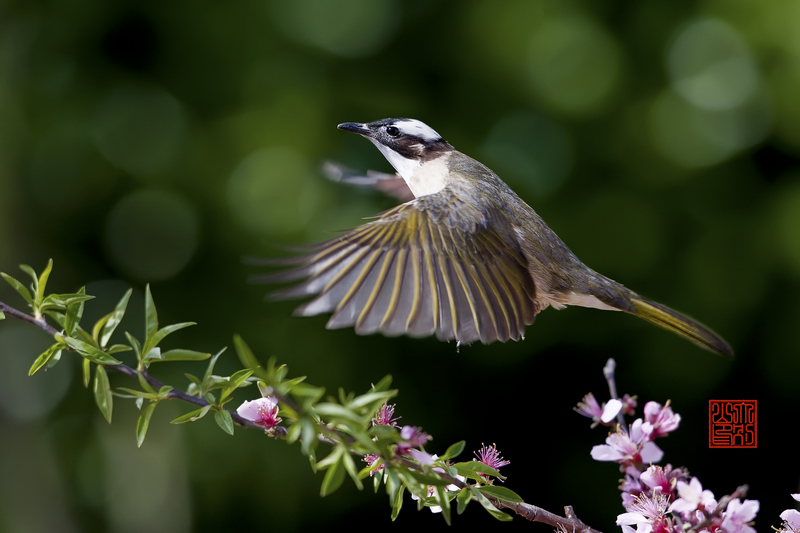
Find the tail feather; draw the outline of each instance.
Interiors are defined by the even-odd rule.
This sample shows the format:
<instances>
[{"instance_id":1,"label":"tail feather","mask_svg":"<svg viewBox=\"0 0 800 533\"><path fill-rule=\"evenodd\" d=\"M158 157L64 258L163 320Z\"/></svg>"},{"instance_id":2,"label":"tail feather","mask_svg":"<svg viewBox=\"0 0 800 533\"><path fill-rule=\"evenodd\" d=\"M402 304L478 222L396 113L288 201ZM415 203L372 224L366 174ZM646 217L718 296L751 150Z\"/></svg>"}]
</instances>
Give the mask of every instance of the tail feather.
<instances>
[{"instance_id":1,"label":"tail feather","mask_svg":"<svg viewBox=\"0 0 800 533\"><path fill-rule=\"evenodd\" d=\"M635 315L645 320L675 333L687 339L705 349L726 357L733 357L733 351L729 344L713 331L692 319L656 302L633 296L631 300L636 310Z\"/></svg>"}]
</instances>

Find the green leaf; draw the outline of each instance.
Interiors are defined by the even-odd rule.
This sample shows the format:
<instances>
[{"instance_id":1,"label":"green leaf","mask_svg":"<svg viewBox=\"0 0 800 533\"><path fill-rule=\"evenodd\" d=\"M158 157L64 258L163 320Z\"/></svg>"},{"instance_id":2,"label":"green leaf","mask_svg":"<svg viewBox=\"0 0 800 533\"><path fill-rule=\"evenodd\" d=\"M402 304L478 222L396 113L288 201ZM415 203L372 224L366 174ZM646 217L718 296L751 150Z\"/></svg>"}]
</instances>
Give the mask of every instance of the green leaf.
<instances>
[{"instance_id":1,"label":"green leaf","mask_svg":"<svg viewBox=\"0 0 800 533\"><path fill-rule=\"evenodd\" d=\"M63 337L64 341L71 348L86 358L97 364L110 365L115 365L122 363L101 350L87 343L71 337Z\"/></svg>"},{"instance_id":2,"label":"green leaf","mask_svg":"<svg viewBox=\"0 0 800 533\"><path fill-rule=\"evenodd\" d=\"M44 270L38 279L36 299L41 302L43 299L46 291L46 287L53 265L53 260L49 259L48 263Z\"/></svg>"},{"instance_id":3,"label":"green leaf","mask_svg":"<svg viewBox=\"0 0 800 533\"><path fill-rule=\"evenodd\" d=\"M382 465L382 461L378 460L376 464L368 464L364 467L358 473L358 478L361 480L371 477L380 479L382 477L379 472L375 475L376 470ZM375 487L376 491L379 484L378 482Z\"/></svg>"},{"instance_id":4,"label":"green leaf","mask_svg":"<svg viewBox=\"0 0 800 533\"><path fill-rule=\"evenodd\" d=\"M136 428L137 447L141 447L144 441L152 415L157 403L153 402L148 405L138 418Z\"/></svg>"},{"instance_id":5,"label":"green leaf","mask_svg":"<svg viewBox=\"0 0 800 533\"><path fill-rule=\"evenodd\" d=\"M496 508L476 487L472 486L470 489L473 496L491 515L500 521L511 521L512 517Z\"/></svg>"},{"instance_id":6,"label":"green leaf","mask_svg":"<svg viewBox=\"0 0 800 533\"><path fill-rule=\"evenodd\" d=\"M490 467L479 461L470 461L466 462L456 463L451 466L455 467L460 475L479 481L485 481L482 477L478 475L480 473L497 477L501 479L506 479L498 471Z\"/></svg>"},{"instance_id":7,"label":"green leaf","mask_svg":"<svg viewBox=\"0 0 800 533\"><path fill-rule=\"evenodd\" d=\"M180 424L188 422L192 422L200 419L207 414L211 407L209 404L203 407L185 414L171 421L171 424Z\"/></svg>"},{"instance_id":8,"label":"green leaf","mask_svg":"<svg viewBox=\"0 0 800 533\"><path fill-rule=\"evenodd\" d=\"M445 487L440 486L436 486L434 490L434 495L436 500L438 504L442 509L442 515L446 522L448 526L451 525L451 514L450 501Z\"/></svg>"},{"instance_id":9,"label":"green leaf","mask_svg":"<svg viewBox=\"0 0 800 533\"><path fill-rule=\"evenodd\" d=\"M70 305L94 299L94 296L76 293L74 294L52 294L45 297L39 304L39 308L43 313L51 309L67 309Z\"/></svg>"},{"instance_id":10,"label":"green leaf","mask_svg":"<svg viewBox=\"0 0 800 533\"><path fill-rule=\"evenodd\" d=\"M97 405L107 422L111 423L113 404L113 398L111 393L110 386L106 371L103 366L98 365L95 372L94 389L94 394Z\"/></svg>"},{"instance_id":11,"label":"green leaf","mask_svg":"<svg viewBox=\"0 0 800 533\"><path fill-rule=\"evenodd\" d=\"M322 483L320 493L322 497L334 493L342 484L345 477L345 468L344 468L341 460L337 460L330 465L327 470Z\"/></svg>"},{"instance_id":12,"label":"green leaf","mask_svg":"<svg viewBox=\"0 0 800 533\"><path fill-rule=\"evenodd\" d=\"M405 490L404 486L400 485L396 475L394 472L390 472L387 481L387 489L393 497L392 500L392 509L391 520L394 521L398 516L403 504L403 495ZM399 485L399 488L391 488L391 487Z\"/></svg>"},{"instance_id":13,"label":"green leaf","mask_svg":"<svg viewBox=\"0 0 800 533\"><path fill-rule=\"evenodd\" d=\"M417 470L409 470L408 473L417 481L426 485L439 486L446 486L451 483L437 476L423 473Z\"/></svg>"},{"instance_id":14,"label":"green leaf","mask_svg":"<svg viewBox=\"0 0 800 533\"><path fill-rule=\"evenodd\" d=\"M499 486L485 485L478 488L482 493L493 497L502 500L516 503L520 503L524 501L519 495L507 488Z\"/></svg>"},{"instance_id":15,"label":"green leaf","mask_svg":"<svg viewBox=\"0 0 800 533\"><path fill-rule=\"evenodd\" d=\"M388 390L391 384L393 379L391 375L386 375L376 384L372 385L372 391L379 392L383 391Z\"/></svg>"},{"instance_id":16,"label":"green leaf","mask_svg":"<svg viewBox=\"0 0 800 533\"><path fill-rule=\"evenodd\" d=\"M249 347L240 335L235 334L233 338L235 350L243 367L246 368L255 370L262 367L262 366ZM259 373L258 376L264 378Z\"/></svg>"},{"instance_id":17,"label":"green leaf","mask_svg":"<svg viewBox=\"0 0 800 533\"><path fill-rule=\"evenodd\" d=\"M212 356L210 353L206 353L183 349L174 349L161 353L160 359L154 360L154 362L169 361L198 361L207 359Z\"/></svg>"},{"instance_id":18,"label":"green leaf","mask_svg":"<svg viewBox=\"0 0 800 533\"><path fill-rule=\"evenodd\" d=\"M470 487L465 487L460 490L456 499L457 503L457 514L462 514L466 508L472 497Z\"/></svg>"},{"instance_id":19,"label":"green leaf","mask_svg":"<svg viewBox=\"0 0 800 533\"><path fill-rule=\"evenodd\" d=\"M54 310L45 310L44 314L51 317L57 324L60 328L64 328L66 319L64 314Z\"/></svg>"},{"instance_id":20,"label":"green leaf","mask_svg":"<svg viewBox=\"0 0 800 533\"><path fill-rule=\"evenodd\" d=\"M363 490L363 486L359 477L358 471L354 461L351 455L346 451L342 455L343 464L345 469L353 480L359 490Z\"/></svg>"},{"instance_id":21,"label":"green leaf","mask_svg":"<svg viewBox=\"0 0 800 533\"><path fill-rule=\"evenodd\" d=\"M343 454L347 452L345 449L338 445L332 449L330 454L321 461L317 462L315 466L315 470L321 470L329 467L334 464L338 462Z\"/></svg>"},{"instance_id":22,"label":"green leaf","mask_svg":"<svg viewBox=\"0 0 800 533\"><path fill-rule=\"evenodd\" d=\"M221 394L220 401L223 401L232 393L249 377L254 373L254 369L243 369L230 376L230 382L228 386L224 388Z\"/></svg>"},{"instance_id":23,"label":"green leaf","mask_svg":"<svg viewBox=\"0 0 800 533\"><path fill-rule=\"evenodd\" d=\"M232 436L234 433L234 424L231 416L229 411L223 409L215 412L215 420L221 429Z\"/></svg>"},{"instance_id":24,"label":"green leaf","mask_svg":"<svg viewBox=\"0 0 800 533\"><path fill-rule=\"evenodd\" d=\"M365 448L362 450L358 450L360 454L362 452L373 454L380 454L381 450L371 438L365 429L360 424L355 427L351 427L345 424L340 423L340 428L348 433L359 443Z\"/></svg>"},{"instance_id":25,"label":"green leaf","mask_svg":"<svg viewBox=\"0 0 800 533\"><path fill-rule=\"evenodd\" d=\"M31 306L33 303L33 299L29 290L20 282L14 278L5 273L0 272L0 276L2 276Z\"/></svg>"},{"instance_id":26,"label":"green leaf","mask_svg":"<svg viewBox=\"0 0 800 533\"><path fill-rule=\"evenodd\" d=\"M296 385L302 383L308 376L301 376L299 377L293 378L289 380L284 381L280 384L280 388L285 392L292 390Z\"/></svg>"},{"instance_id":27,"label":"green leaf","mask_svg":"<svg viewBox=\"0 0 800 533\"><path fill-rule=\"evenodd\" d=\"M143 352L147 353L158 345L167 335L184 328L196 325L194 322L186 322L182 323L174 324L165 327L146 337L143 348Z\"/></svg>"},{"instance_id":28,"label":"green leaf","mask_svg":"<svg viewBox=\"0 0 800 533\"><path fill-rule=\"evenodd\" d=\"M119 387L112 393L118 397L129 398L142 398L155 399L157 396L157 394L124 387ZM128 394L123 394L118 391L121 391Z\"/></svg>"},{"instance_id":29,"label":"green leaf","mask_svg":"<svg viewBox=\"0 0 800 533\"><path fill-rule=\"evenodd\" d=\"M315 424L307 418L302 418L300 423L301 425L301 445L303 453L307 455L313 450L318 442Z\"/></svg>"},{"instance_id":30,"label":"green leaf","mask_svg":"<svg viewBox=\"0 0 800 533\"><path fill-rule=\"evenodd\" d=\"M1 320L5 319L5 315L3 311L2 310L1 308L0 310L0 320Z\"/></svg>"},{"instance_id":31,"label":"green leaf","mask_svg":"<svg viewBox=\"0 0 800 533\"><path fill-rule=\"evenodd\" d=\"M314 409L320 415L325 415L333 417L337 417L355 422L359 424L365 422L365 417L357 414L353 412L349 409L336 403L328 402L324 402L316 405Z\"/></svg>"},{"instance_id":32,"label":"green leaf","mask_svg":"<svg viewBox=\"0 0 800 533\"><path fill-rule=\"evenodd\" d=\"M73 335L83 315L84 307L84 300L78 300L67 305L65 316L65 333L68 337ZM78 294L85 295L85 287L82 287L78 292Z\"/></svg>"},{"instance_id":33,"label":"green leaf","mask_svg":"<svg viewBox=\"0 0 800 533\"><path fill-rule=\"evenodd\" d=\"M225 347L212 357L209 363L203 378L203 382L210 380L213 375L213 370L216 362L225 350Z\"/></svg>"},{"instance_id":34,"label":"green leaf","mask_svg":"<svg viewBox=\"0 0 800 533\"><path fill-rule=\"evenodd\" d=\"M450 446L443 455L438 458L443 461L449 460L460 455L463 451L465 447L465 441L460 441Z\"/></svg>"},{"instance_id":35,"label":"green leaf","mask_svg":"<svg viewBox=\"0 0 800 533\"><path fill-rule=\"evenodd\" d=\"M94 325L92 329L92 337L95 343L100 347L99 339L101 331L103 327L112 316L114 312L112 312L105 315L97 321Z\"/></svg>"},{"instance_id":36,"label":"green leaf","mask_svg":"<svg viewBox=\"0 0 800 533\"><path fill-rule=\"evenodd\" d=\"M33 268L26 264L22 264L18 267L29 275L32 279L32 287L34 292L33 296L35 297L38 293L38 281L39 283L38 277Z\"/></svg>"},{"instance_id":37,"label":"green leaf","mask_svg":"<svg viewBox=\"0 0 800 533\"><path fill-rule=\"evenodd\" d=\"M122 297L118 303L103 327L102 332L99 338L100 346L104 348L110 339L110 338L124 316L129 299L132 293L132 289L129 289Z\"/></svg>"},{"instance_id":38,"label":"green leaf","mask_svg":"<svg viewBox=\"0 0 800 533\"><path fill-rule=\"evenodd\" d=\"M137 378L141 387L147 392L155 394L156 392L152 385L148 382L144 375L141 371L137 371Z\"/></svg>"},{"instance_id":39,"label":"green leaf","mask_svg":"<svg viewBox=\"0 0 800 533\"><path fill-rule=\"evenodd\" d=\"M147 284L145 294L145 339L148 339L158 331L158 320L156 308L151 293L149 284ZM148 344L146 340L144 344Z\"/></svg>"},{"instance_id":40,"label":"green leaf","mask_svg":"<svg viewBox=\"0 0 800 533\"><path fill-rule=\"evenodd\" d=\"M52 368L61 360L63 352L63 350L61 351L57 351L50 359L47 364L47 370L51 369Z\"/></svg>"},{"instance_id":41,"label":"green leaf","mask_svg":"<svg viewBox=\"0 0 800 533\"><path fill-rule=\"evenodd\" d=\"M370 392L357 397L347 404L348 407L354 410L363 407L376 403L382 405L383 402L396 395L397 391L383 391L379 392Z\"/></svg>"},{"instance_id":42,"label":"green leaf","mask_svg":"<svg viewBox=\"0 0 800 533\"><path fill-rule=\"evenodd\" d=\"M146 352L142 358L142 362L149 367L149 364L160 361L162 359L161 350L159 347L155 347Z\"/></svg>"},{"instance_id":43,"label":"green leaf","mask_svg":"<svg viewBox=\"0 0 800 533\"><path fill-rule=\"evenodd\" d=\"M28 376L32 376L47 363L56 353L61 351L61 345L57 343L50 347L36 359L29 370Z\"/></svg>"},{"instance_id":44,"label":"green leaf","mask_svg":"<svg viewBox=\"0 0 800 533\"><path fill-rule=\"evenodd\" d=\"M83 294L85 293L70 293L66 294L51 294L45 297L41 302L41 308L42 310L54 308L61 309L65 309L70 305L75 303L84 302L94 299L94 296Z\"/></svg>"},{"instance_id":45,"label":"green leaf","mask_svg":"<svg viewBox=\"0 0 800 533\"><path fill-rule=\"evenodd\" d=\"M183 375L193 383L199 387L201 384L201 380L192 374L186 373Z\"/></svg>"},{"instance_id":46,"label":"green leaf","mask_svg":"<svg viewBox=\"0 0 800 533\"><path fill-rule=\"evenodd\" d=\"M131 351L132 349L130 346L122 344L115 344L110 347L105 351L110 355L121 352Z\"/></svg>"},{"instance_id":47,"label":"green leaf","mask_svg":"<svg viewBox=\"0 0 800 533\"><path fill-rule=\"evenodd\" d=\"M125 331L125 335L129 342L136 355L139 362L141 362L141 346L138 340L129 333Z\"/></svg>"},{"instance_id":48,"label":"green leaf","mask_svg":"<svg viewBox=\"0 0 800 533\"><path fill-rule=\"evenodd\" d=\"M91 360L84 358L82 367L83 371L83 383L85 388L88 388L89 384L91 380Z\"/></svg>"},{"instance_id":49,"label":"green leaf","mask_svg":"<svg viewBox=\"0 0 800 533\"><path fill-rule=\"evenodd\" d=\"M285 440L288 444L292 444L297 441L300 435L301 431L301 424L293 424L289 426Z\"/></svg>"}]
</instances>

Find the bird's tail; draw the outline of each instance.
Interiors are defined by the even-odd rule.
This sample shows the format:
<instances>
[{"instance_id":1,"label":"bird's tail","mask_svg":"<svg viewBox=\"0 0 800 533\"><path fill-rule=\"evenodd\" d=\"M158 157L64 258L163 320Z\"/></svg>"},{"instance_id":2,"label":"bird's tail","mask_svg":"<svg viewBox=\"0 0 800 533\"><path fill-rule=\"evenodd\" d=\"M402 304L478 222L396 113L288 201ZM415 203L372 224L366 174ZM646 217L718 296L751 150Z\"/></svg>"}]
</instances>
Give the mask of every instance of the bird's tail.
<instances>
[{"instance_id":1,"label":"bird's tail","mask_svg":"<svg viewBox=\"0 0 800 533\"><path fill-rule=\"evenodd\" d=\"M728 357L733 357L733 351L729 344L713 331L692 319L656 302L636 296L630 298L636 310L635 315L645 320L675 333L687 339L701 347L712 352Z\"/></svg>"}]
</instances>

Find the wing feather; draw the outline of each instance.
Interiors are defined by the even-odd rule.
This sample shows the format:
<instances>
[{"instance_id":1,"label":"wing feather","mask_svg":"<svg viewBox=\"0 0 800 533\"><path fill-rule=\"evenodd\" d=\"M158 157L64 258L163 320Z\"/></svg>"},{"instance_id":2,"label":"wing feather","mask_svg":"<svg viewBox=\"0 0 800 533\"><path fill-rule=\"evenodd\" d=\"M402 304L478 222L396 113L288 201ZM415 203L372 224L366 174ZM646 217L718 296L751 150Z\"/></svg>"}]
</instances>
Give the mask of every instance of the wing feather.
<instances>
[{"instance_id":1,"label":"wing feather","mask_svg":"<svg viewBox=\"0 0 800 533\"><path fill-rule=\"evenodd\" d=\"M536 288L527 268L527 262L513 235L504 234L473 206L457 199L446 198L440 193L413 200L388 211L378 218L343 235L312 248L310 253L283 263L297 265L290 269L266 277L273 281L303 281L292 287L273 293L276 298L315 297L297 309L296 314L307 316L331 312L328 328L354 327L358 334L382 333L389 336L406 334L417 337L434 335L443 340L457 340L466 344L478 340L484 343L522 338L526 325L533 323L537 310L535 302Z\"/></svg>"}]
</instances>

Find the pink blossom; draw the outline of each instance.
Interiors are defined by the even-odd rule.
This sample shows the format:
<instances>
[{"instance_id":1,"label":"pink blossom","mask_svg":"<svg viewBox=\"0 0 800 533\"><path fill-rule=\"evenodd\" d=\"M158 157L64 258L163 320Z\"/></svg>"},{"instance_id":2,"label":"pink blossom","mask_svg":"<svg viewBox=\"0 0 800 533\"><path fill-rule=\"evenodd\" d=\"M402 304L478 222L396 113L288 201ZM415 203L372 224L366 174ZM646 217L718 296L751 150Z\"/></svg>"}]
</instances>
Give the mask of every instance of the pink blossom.
<instances>
[{"instance_id":1,"label":"pink blossom","mask_svg":"<svg viewBox=\"0 0 800 533\"><path fill-rule=\"evenodd\" d=\"M363 457L362 461L367 463L372 469L370 472L370 478L379 470L386 468L380 456L372 454L368 454Z\"/></svg>"},{"instance_id":2,"label":"pink blossom","mask_svg":"<svg viewBox=\"0 0 800 533\"><path fill-rule=\"evenodd\" d=\"M496 470L511 463L509 461L502 459L500 452L496 449L496 444L492 444L492 446L488 447L482 444L482 448L478 452L474 452L474 454L479 461Z\"/></svg>"},{"instance_id":3,"label":"pink blossom","mask_svg":"<svg viewBox=\"0 0 800 533\"><path fill-rule=\"evenodd\" d=\"M385 402L382 406L377 413L375 418L372 419L372 425L388 425L392 427L396 427L397 426L396 422L400 417L393 418L395 406L395 404L389 405Z\"/></svg>"},{"instance_id":4,"label":"pink blossom","mask_svg":"<svg viewBox=\"0 0 800 533\"><path fill-rule=\"evenodd\" d=\"M635 466L630 466L624 470L626 474L619 487L622 492L623 507L626 507L634 502L642 492L644 488L641 478L642 473Z\"/></svg>"},{"instance_id":5,"label":"pink blossom","mask_svg":"<svg viewBox=\"0 0 800 533\"><path fill-rule=\"evenodd\" d=\"M418 448L424 446L432 437L421 430L421 428L412 426L403 426L401 429L400 435L403 440L397 444L396 453L402 455L407 455L412 448Z\"/></svg>"},{"instance_id":6,"label":"pink blossom","mask_svg":"<svg viewBox=\"0 0 800 533\"><path fill-rule=\"evenodd\" d=\"M498 470L502 467L510 464L510 461L504 460L494 444L490 447L488 447L482 444L482 448L477 452L473 452L477 459L479 461L493 469ZM482 477L486 478L487 476L479 473ZM500 481L504 481L501 478Z\"/></svg>"},{"instance_id":7,"label":"pink blossom","mask_svg":"<svg viewBox=\"0 0 800 533\"><path fill-rule=\"evenodd\" d=\"M737 498L731 500L726 509L722 515L723 519L720 527L727 533L756 533L755 529L751 527L748 523L754 519L759 509L759 502L754 500L746 500L742 502Z\"/></svg>"},{"instance_id":8,"label":"pink blossom","mask_svg":"<svg viewBox=\"0 0 800 533\"><path fill-rule=\"evenodd\" d=\"M599 461L615 461L626 467L636 464L657 463L663 456L663 451L654 443L649 440L649 435L645 434L642 429L643 424L642 419L637 419L631 426L629 434L622 429L608 436L606 440L607 444L594 446L591 452L592 458Z\"/></svg>"},{"instance_id":9,"label":"pink blossom","mask_svg":"<svg viewBox=\"0 0 800 533\"><path fill-rule=\"evenodd\" d=\"M659 403L651 401L646 404L644 408L645 422L643 426L643 431L650 436L650 439L665 435L677 428L681 419L680 415L674 413L668 403L662 407Z\"/></svg>"},{"instance_id":10,"label":"pink blossom","mask_svg":"<svg viewBox=\"0 0 800 533\"><path fill-rule=\"evenodd\" d=\"M800 512L794 509L788 509L780 514L781 519L784 520L786 527L790 528L792 532L800 531ZM796 501L800 501L800 494L793 494L791 495Z\"/></svg>"},{"instance_id":11,"label":"pink blossom","mask_svg":"<svg viewBox=\"0 0 800 533\"><path fill-rule=\"evenodd\" d=\"M250 401L246 401L237 408L237 413L243 418L254 422L256 425L263 426L266 431L272 429L280 423L282 419L277 416L279 410L277 399L272 397L266 397Z\"/></svg>"},{"instance_id":12,"label":"pink blossom","mask_svg":"<svg viewBox=\"0 0 800 533\"><path fill-rule=\"evenodd\" d=\"M407 453L421 464L426 465L432 465L435 460L438 459L438 456L434 454L433 455L416 449L412 449Z\"/></svg>"},{"instance_id":13,"label":"pink blossom","mask_svg":"<svg viewBox=\"0 0 800 533\"><path fill-rule=\"evenodd\" d=\"M632 396L625 394L621 400L622 402L622 413L630 416L634 415L637 404L637 400L636 396Z\"/></svg>"},{"instance_id":14,"label":"pink blossom","mask_svg":"<svg viewBox=\"0 0 800 533\"><path fill-rule=\"evenodd\" d=\"M655 465L651 465L646 471L641 474L641 481L651 490L660 489L663 494L671 494L675 489L677 483L685 480L687 476L684 470L680 468L672 470L672 466L668 464L664 467Z\"/></svg>"},{"instance_id":15,"label":"pink blossom","mask_svg":"<svg viewBox=\"0 0 800 533\"><path fill-rule=\"evenodd\" d=\"M591 427L595 427L601 423L605 425L609 424L617 415L623 407L622 401L616 399L612 399L601 407L592 393L588 393L574 410L580 414L593 420Z\"/></svg>"},{"instance_id":16,"label":"pink blossom","mask_svg":"<svg viewBox=\"0 0 800 533\"><path fill-rule=\"evenodd\" d=\"M616 525L626 526L637 525L637 533L671 533L676 530L671 519L667 516L669 500L669 496L657 492L650 496L643 494L638 497L635 501L626 507L629 512L618 515Z\"/></svg>"},{"instance_id":17,"label":"pink blossom","mask_svg":"<svg viewBox=\"0 0 800 533\"><path fill-rule=\"evenodd\" d=\"M679 498L674 501L670 507L670 512L676 512L681 513L688 520L698 511L711 513L716 509L717 503L711 490L703 490L702 486L698 478L693 477L689 483L682 481L677 481L677 490Z\"/></svg>"}]
</instances>

